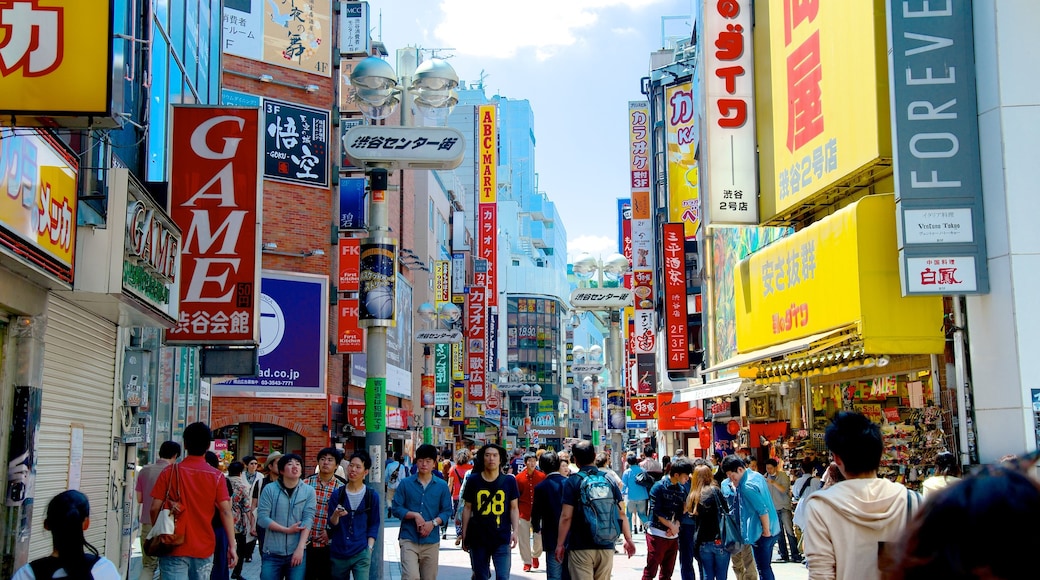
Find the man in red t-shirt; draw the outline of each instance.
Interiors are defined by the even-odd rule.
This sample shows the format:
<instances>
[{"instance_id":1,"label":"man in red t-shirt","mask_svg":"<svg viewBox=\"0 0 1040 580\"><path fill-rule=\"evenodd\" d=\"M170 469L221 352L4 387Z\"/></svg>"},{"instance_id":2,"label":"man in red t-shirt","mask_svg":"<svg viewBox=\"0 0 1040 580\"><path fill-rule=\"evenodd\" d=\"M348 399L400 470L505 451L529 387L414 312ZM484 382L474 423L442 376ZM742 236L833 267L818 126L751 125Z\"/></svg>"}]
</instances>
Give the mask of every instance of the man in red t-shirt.
<instances>
[{"instance_id":1,"label":"man in red t-shirt","mask_svg":"<svg viewBox=\"0 0 1040 580\"><path fill-rule=\"evenodd\" d=\"M546 478L547 474L536 469L537 457L535 453L529 452L524 455L524 468L516 477L520 495L518 503L519 511L519 530L518 537L519 549L525 572L533 568L537 569L539 565L539 558L542 553L542 539L540 533L533 533L533 553L531 542L532 533L531 520L535 486Z\"/></svg>"},{"instance_id":2,"label":"man in red t-shirt","mask_svg":"<svg viewBox=\"0 0 1040 580\"><path fill-rule=\"evenodd\" d=\"M229 569L237 565L237 550L230 499L222 473L205 462L204 456L212 440L212 433L206 424L197 422L186 427L183 433L184 446L187 456L184 460L161 472L151 494L152 499L150 511L153 522L162 508L168 491L172 497L179 497L184 510L178 517L178 533L184 526L185 541L182 545L175 547L170 554L159 558L159 571L164 578L209 578L212 570L216 539L211 523L215 511L218 512L228 538L227 558Z\"/></svg>"}]
</instances>

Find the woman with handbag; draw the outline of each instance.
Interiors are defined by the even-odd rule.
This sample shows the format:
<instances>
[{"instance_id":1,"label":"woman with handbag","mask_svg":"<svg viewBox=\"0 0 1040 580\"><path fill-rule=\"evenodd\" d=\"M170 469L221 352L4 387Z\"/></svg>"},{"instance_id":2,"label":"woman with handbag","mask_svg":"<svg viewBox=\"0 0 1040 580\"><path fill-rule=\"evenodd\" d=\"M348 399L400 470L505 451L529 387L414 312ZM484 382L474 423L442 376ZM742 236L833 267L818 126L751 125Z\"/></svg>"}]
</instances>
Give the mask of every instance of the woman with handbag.
<instances>
[{"instance_id":1,"label":"woman with handbag","mask_svg":"<svg viewBox=\"0 0 1040 580\"><path fill-rule=\"evenodd\" d=\"M693 537L693 552L700 564L701 580L726 580L730 562L730 553L727 549L721 532L720 519L728 513L729 507L720 489L716 486L710 465L700 465L695 468L691 482L691 490L687 499L685 512L695 520L695 533Z\"/></svg>"},{"instance_id":2,"label":"woman with handbag","mask_svg":"<svg viewBox=\"0 0 1040 580\"><path fill-rule=\"evenodd\" d=\"M49 580L56 577L74 580L120 580L120 573L112 562L99 555L98 550L84 539L84 532L90 525L90 508L87 496L76 490L68 490L54 497L48 505L43 527L51 532L53 549L52 555L35 560L16 571L11 580Z\"/></svg>"}]
</instances>

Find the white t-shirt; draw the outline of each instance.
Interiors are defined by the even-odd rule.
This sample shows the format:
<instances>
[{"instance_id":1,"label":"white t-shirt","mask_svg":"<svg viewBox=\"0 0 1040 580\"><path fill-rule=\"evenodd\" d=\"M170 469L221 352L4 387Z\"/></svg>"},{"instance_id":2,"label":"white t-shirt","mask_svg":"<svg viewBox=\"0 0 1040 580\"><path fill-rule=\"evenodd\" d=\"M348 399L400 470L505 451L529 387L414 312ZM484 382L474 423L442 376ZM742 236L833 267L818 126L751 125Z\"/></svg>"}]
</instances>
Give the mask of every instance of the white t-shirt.
<instances>
[{"instance_id":1,"label":"white t-shirt","mask_svg":"<svg viewBox=\"0 0 1040 580\"><path fill-rule=\"evenodd\" d=\"M91 569L94 580L122 580L121 576L114 564L102 556ZM15 572L11 580L36 580L31 565L27 564ZM68 576L63 569L58 569L54 574L53 578L67 578Z\"/></svg>"}]
</instances>

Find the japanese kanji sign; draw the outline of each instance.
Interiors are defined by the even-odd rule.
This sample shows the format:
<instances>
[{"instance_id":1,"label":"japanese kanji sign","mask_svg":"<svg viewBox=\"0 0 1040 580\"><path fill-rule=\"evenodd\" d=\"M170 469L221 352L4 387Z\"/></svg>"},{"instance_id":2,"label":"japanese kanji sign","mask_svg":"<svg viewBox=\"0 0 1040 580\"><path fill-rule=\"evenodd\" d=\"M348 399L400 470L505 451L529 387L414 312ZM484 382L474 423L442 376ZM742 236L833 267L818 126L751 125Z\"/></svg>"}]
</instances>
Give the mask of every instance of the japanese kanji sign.
<instances>
[{"instance_id":1,"label":"japanese kanji sign","mask_svg":"<svg viewBox=\"0 0 1040 580\"><path fill-rule=\"evenodd\" d=\"M486 355L485 350L487 346L487 310L485 296L486 288L475 285L470 287L465 309L465 322L467 330L467 372L469 377L467 397L468 401L484 402L486 395Z\"/></svg>"},{"instance_id":2,"label":"japanese kanji sign","mask_svg":"<svg viewBox=\"0 0 1040 580\"><path fill-rule=\"evenodd\" d=\"M265 98L264 105L265 162L264 167L264 178L324 188L328 188L330 112Z\"/></svg>"},{"instance_id":3,"label":"japanese kanji sign","mask_svg":"<svg viewBox=\"0 0 1040 580\"><path fill-rule=\"evenodd\" d=\"M110 93L112 33L110 0L8 0L0 3L0 112L4 113L0 123L22 126L39 126L43 121L34 117L43 116L49 126L66 124L83 127L85 123L82 117L101 117L114 124L109 114L111 98Z\"/></svg>"},{"instance_id":4,"label":"japanese kanji sign","mask_svg":"<svg viewBox=\"0 0 1040 580\"><path fill-rule=\"evenodd\" d=\"M668 203L669 221L684 224L686 239L695 239L700 225L701 202L699 195L699 169L696 156L699 139L697 122L697 113L694 101L692 84L687 82L676 86L667 87L665 91L668 186Z\"/></svg>"},{"instance_id":5,"label":"japanese kanji sign","mask_svg":"<svg viewBox=\"0 0 1040 580\"><path fill-rule=\"evenodd\" d=\"M343 2L340 10L340 38L339 49L341 55L369 55L371 48L371 36L369 30L369 2Z\"/></svg>"},{"instance_id":6,"label":"japanese kanji sign","mask_svg":"<svg viewBox=\"0 0 1040 580\"><path fill-rule=\"evenodd\" d=\"M177 325L166 333L166 343L203 344L224 343L255 344L258 339L258 307L260 279L259 239L261 183L259 177L259 110L222 107L174 106L172 116L170 191L170 216L183 232L179 297L180 318Z\"/></svg>"},{"instance_id":7,"label":"japanese kanji sign","mask_svg":"<svg viewBox=\"0 0 1040 580\"><path fill-rule=\"evenodd\" d=\"M223 19L223 53L328 77L332 74L332 50L333 40L331 0L225 0Z\"/></svg>"},{"instance_id":8,"label":"japanese kanji sign","mask_svg":"<svg viewBox=\"0 0 1040 580\"><path fill-rule=\"evenodd\" d=\"M676 223L662 224L662 246L665 327L667 366L668 370L688 370L690 365L688 348L689 342L687 323L687 304L686 281L685 239L684 224Z\"/></svg>"},{"instance_id":9,"label":"japanese kanji sign","mask_svg":"<svg viewBox=\"0 0 1040 580\"><path fill-rule=\"evenodd\" d=\"M628 106L628 122L630 134L630 190L635 191L649 191L650 185L650 152L649 141L650 137L649 116L649 104L645 101L629 101Z\"/></svg>"},{"instance_id":10,"label":"japanese kanji sign","mask_svg":"<svg viewBox=\"0 0 1040 580\"><path fill-rule=\"evenodd\" d=\"M749 225L758 223L758 195L752 37L752 0L727 0L705 3L704 12L705 63L704 80L707 115L703 129L705 141L701 159L707 169L699 174L706 207L704 222L717 225Z\"/></svg>"},{"instance_id":11,"label":"japanese kanji sign","mask_svg":"<svg viewBox=\"0 0 1040 580\"><path fill-rule=\"evenodd\" d=\"M350 162L361 168L367 163L377 162L390 164L392 170L401 169L452 169L460 165L465 155L465 139L459 131L445 127L403 127L368 125L360 125L350 128L343 137L344 154Z\"/></svg>"},{"instance_id":12,"label":"japanese kanji sign","mask_svg":"<svg viewBox=\"0 0 1040 580\"><path fill-rule=\"evenodd\" d=\"M364 230L367 224L366 215L366 191L367 179L363 177L341 177L339 181L339 227L340 231L349 230Z\"/></svg>"},{"instance_id":13,"label":"japanese kanji sign","mask_svg":"<svg viewBox=\"0 0 1040 580\"><path fill-rule=\"evenodd\" d=\"M632 277L631 270L633 259L632 236L632 207L630 198L617 198L618 222L618 253L626 257L629 263L629 269L624 276L623 287L632 289Z\"/></svg>"}]
</instances>

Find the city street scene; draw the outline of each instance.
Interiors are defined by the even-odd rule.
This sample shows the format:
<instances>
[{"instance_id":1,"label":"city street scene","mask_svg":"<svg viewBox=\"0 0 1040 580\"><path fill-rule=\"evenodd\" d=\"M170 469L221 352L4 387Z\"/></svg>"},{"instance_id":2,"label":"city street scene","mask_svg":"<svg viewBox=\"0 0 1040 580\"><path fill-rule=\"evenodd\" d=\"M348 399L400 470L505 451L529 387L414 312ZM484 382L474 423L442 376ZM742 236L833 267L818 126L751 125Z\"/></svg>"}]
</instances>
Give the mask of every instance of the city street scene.
<instances>
[{"instance_id":1,"label":"city street scene","mask_svg":"<svg viewBox=\"0 0 1040 580\"><path fill-rule=\"evenodd\" d=\"M1040 312L1030 290L1040 286L1034 139L1040 131L1038 75L1040 3L1030 0L367 0L0 0L0 458L9 466L0 509L0 579L414 580L507 578L687 580L1029 578L1015 556L1039 546L1040 445Z\"/></svg>"}]
</instances>

